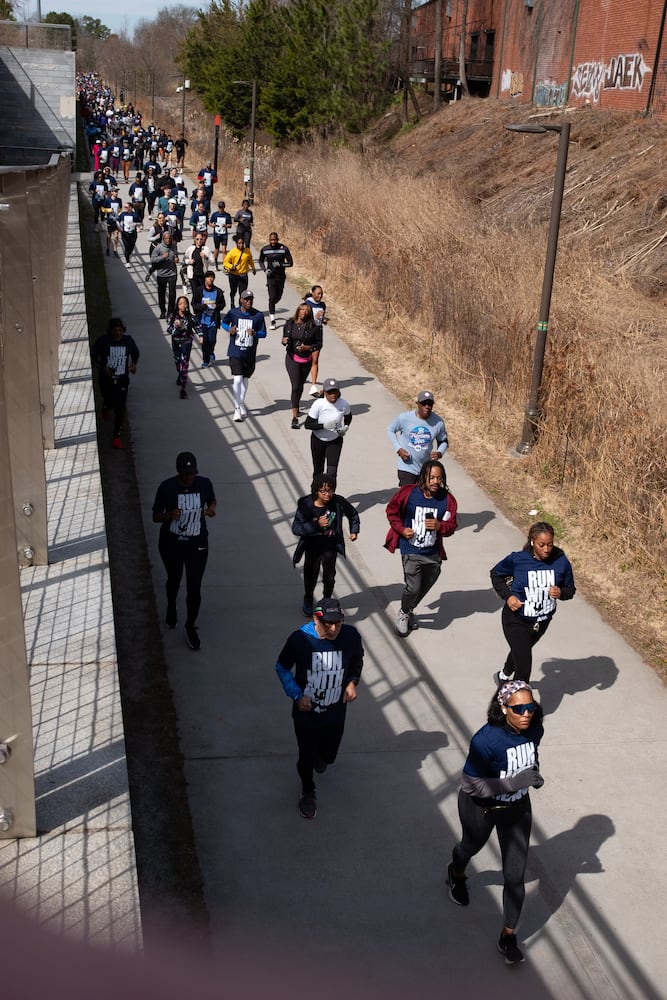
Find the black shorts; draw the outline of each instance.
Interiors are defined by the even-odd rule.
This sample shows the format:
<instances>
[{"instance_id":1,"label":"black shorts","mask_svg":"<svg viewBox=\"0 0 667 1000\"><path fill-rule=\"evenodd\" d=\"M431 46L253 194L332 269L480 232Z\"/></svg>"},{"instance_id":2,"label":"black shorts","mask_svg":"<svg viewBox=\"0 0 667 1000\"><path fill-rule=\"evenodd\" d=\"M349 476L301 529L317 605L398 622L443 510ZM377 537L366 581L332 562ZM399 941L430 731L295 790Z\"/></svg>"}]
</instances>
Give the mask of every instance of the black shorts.
<instances>
[{"instance_id":1,"label":"black shorts","mask_svg":"<svg viewBox=\"0 0 667 1000\"><path fill-rule=\"evenodd\" d=\"M221 247L226 249L228 244L228 234L221 234L213 233L214 245L217 250Z\"/></svg>"},{"instance_id":2,"label":"black shorts","mask_svg":"<svg viewBox=\"0 0 667 1000\"><path fill-rule=\"evenodd\" d=\"M243 358L233 356L229 358L231 373L236 376L242 376L246 378L250 378L254 372L256 365L255 355Z\"/></svg>"}]
</instances>

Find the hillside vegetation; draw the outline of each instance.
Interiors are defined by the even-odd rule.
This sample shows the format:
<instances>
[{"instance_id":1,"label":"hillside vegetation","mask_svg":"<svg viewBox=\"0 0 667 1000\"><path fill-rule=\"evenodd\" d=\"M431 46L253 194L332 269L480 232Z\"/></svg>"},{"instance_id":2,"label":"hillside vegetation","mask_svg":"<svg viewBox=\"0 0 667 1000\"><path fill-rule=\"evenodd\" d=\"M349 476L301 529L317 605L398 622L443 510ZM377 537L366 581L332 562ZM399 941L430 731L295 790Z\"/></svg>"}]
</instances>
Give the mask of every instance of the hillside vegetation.
<instances>
[{"instance_id":1,"label":"hillside vegetation","mask_svg":"<svg viewBox=\"0 0 667 1000\"><path fill-rule=\"evenodd\" d=\"M545 118L544 113L481 99L450 105L403 131L391 113L355 148L303 144L286 150L258 149L255 187L258 234L276 228L295 253L303 283L322 282L335 327L368 366L408 404L417 387L432 387L449 428L452 451L522 530L534 519L527 512L536 507L554 525L581 582L604 613L663 672L666 666L665 545L667 538L667 464L665 458L667 338L664 317L667 288L667 194L664 187L667 125L633 116L588 110L551 113L570 116L572 135L547 347L539 441L526 460L511 459L507 450L519 441L528 396L558 139L554 133L525 135L505 131L504 123ZM229 144L222 161L222 191L237 191L241 151Z\"/></svg>"}]
</instances>

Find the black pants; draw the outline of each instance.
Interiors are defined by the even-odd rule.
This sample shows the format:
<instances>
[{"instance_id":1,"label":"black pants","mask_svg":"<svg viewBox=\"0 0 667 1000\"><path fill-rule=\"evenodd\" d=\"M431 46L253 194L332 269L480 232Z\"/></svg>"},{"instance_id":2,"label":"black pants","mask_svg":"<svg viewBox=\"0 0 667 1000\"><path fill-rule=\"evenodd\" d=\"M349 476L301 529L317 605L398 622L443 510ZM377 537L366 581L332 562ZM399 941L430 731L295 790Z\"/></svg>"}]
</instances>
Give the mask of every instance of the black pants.
<instances>
[{"instance_id":1,"label":"black pants","mask_svg":"<svg viewBox=\"0 0 667 1000\"><path fill-rule=\"evenodd\" d=\"M190 280L191 290L192 294L191 299L191 304L194 310L194 305L201 300L205 282L203 271L201 274L195 274Z\"/></svg>"},{"instance_id":2,"label":"black pants","mask_svg":"<svg viewBox=\"0 0 667 1000\"><path fill-rule=\"evenodd\" d=\"M532 665L532 649L546 631L550 623L550 619L537 623L537 628L533 628L533 623L529 620L522 619L505 604L502 613L502 625L504 634L510 648L503 670L506 676L512 676L515 680L529 681Z\"/></svg>"},{"instance_id":3,"label":"black pants","mask_svg":"<svg viewBox=\"0 0 667 1000\"><path fill-rule=\"evenodd\" d=\"M333 538L316 537L306 540L304 558L304 590L306 598L312 601L321 568L323 577L323 594L325 598L332 596L335 583L336 560L338 552Z\"/></svg>"},{"instance_id":4,"label":"black pants","mask_svg":"<svg viewBox=\"0 0 667 1000\"><path fill-rule=\"evenodd\" d=\"M292 409L298 409L305 383L309 375L312 363L310 359L304 363L298 362L290 355L286 353L285 360L285 364L291 385L291 393L290 400Z\"/></svg>"},{"instance_id":5,"label":"black pants","mask_svg":"<svg viewBox=\"0 0 667 1000\"><path fill-rule=\"evenodd\" d=\"M244 292L248 286L248 274L242 275L231 273L229 273L230 299L230 308L235 305L235 297L237 293ZM240 297L239 299L239 306L240 304Z\"/></svg>"},{"instance_id":6,"label":"black pants","mask_svg":"<svg viewBox=\"0 0 667 1000\"><path fill-rule=\"evenodd\" d=\"M132 253L135 247L137 240L137 231L127 232L125 230L121 230L121 236L123 243L125 258L126 262L129 262Z\"/></svg>"},{"instance_id":7,"label":"black pants","mask_svg":"<svg viewBox=\"0 0 667 1000\"><path fill-rule=\"evenodd\" d=\"M188 624L195 624L197 619L201 603L201 584L208 557L208 539L192 539L182 542L175 535L172 539L169 535L166 539L161 538L159 544L159 552L167 572L166 593L168 606L175 604L184 568L186 576L186 600L187 620Z\"/></svg>"},{"instance_id":8,"label":"black pants","mask_svg":"<svg viewBox=\"0 0 667 1000\"><path fill-rule=\"evenodd\" d=\"M128 376L109 377L102 369L99 375L99 385L103 400L104 409L112 410L114 414L114 426L113 431L114 437L119 436L126 409L129 380Z\"/></svg>"},{"instance_id":9,"label":"black pants","mask_svg":"<svg viewBox=\"0 0 667 1000\"><path fill-rule=\"evenodd\" d=\"M418 475L400 469L397 471L399 487L407 485L415 485L418 481Z\"/></svg>"},{"instance_id":10,"label":"black pants","mask_svg":"<svg viewBox=\"0 0 667 1000\"><path fill-rule=\"evenodd\" d=\"M344 730L344 724L315 726L302 724L298 718L294 717L294 726L299 752L297 764L297 771L301 780L303 794L312 794L315 790L315 784L313 778L313 766L315 762L322 761L328 765L334 763L342 738Z\"/></svg>"},{"instance_id":11,"label":"black pants","mask_svg":"<svg viewBox=\"0 0 667 1000\"><path fill-rule=\"evenodd\" d=\"M184 388L187 385L190 357L192 346L192 337L186 338L172 336L172 350L175 366L180 380L179 384Z\"/></svg>"},{"instance_id":12,"label":"black pants","mask_svg":"<svg viewBox=\"0 0 667 1000\"><path fill-rule=\"evenodd\" d=\"M439 577L441 570L441 561L439 557L433 559L418 555L402 555L405 587L401 600L401 609L407 613L412 612L417 605L433 586Z\"/></svg>"},{"instance_id":13,"label":"black pants","mask_svg":"<svg viewBox=\"0 0 667 1000\"><path fill-rule=\"evenodd\" d=\"M176 292L177 276L175 274L165 277L157 276L157 292L159 308L161 314L167 313L170 317L175 310Z\"/></svg>"},{"instance_id":14,"label":"black pants","mask_svg":"<svg viewBox=\"0 0 667 1000\"><path fill-rule=\"evenodd\" d=\"M463 873L471 858L484 848L495 826L501 853L503 872L503 916L504 926L513 929L517 927L525 895L524 879L532 820L532 814L529 794L505 809L486 810L475 802L469 794L460 791L458 801L459 816L462 826L462 840L453 848L452 859L456 873Z\"/></svg>"},{"instance_id":15,"label":"black pants","mask_svg":"<svg viewBox=\"0 0 667 1000\"><path fill-rule=\"evenodd\" d=\"M315 433L311 433L311 452L313 464L313 475L315 476L324 472L326 463L326 473L331 476L335 486L339 461L343 443L343 437L337 437L331 441L318 438Z\"/></svg>"},{"instance_id":16,"label":"black pants","mask_svg":"<svg viewBox=\"0 0 667 1000\"><path fill-rule=\"evenodd\" d=\"M268 302L268 311L271 316L275 313L276 306L282 297L285 283L285 273L275 275L271 272L267 278Z\"/></svg>"}]
</instances>

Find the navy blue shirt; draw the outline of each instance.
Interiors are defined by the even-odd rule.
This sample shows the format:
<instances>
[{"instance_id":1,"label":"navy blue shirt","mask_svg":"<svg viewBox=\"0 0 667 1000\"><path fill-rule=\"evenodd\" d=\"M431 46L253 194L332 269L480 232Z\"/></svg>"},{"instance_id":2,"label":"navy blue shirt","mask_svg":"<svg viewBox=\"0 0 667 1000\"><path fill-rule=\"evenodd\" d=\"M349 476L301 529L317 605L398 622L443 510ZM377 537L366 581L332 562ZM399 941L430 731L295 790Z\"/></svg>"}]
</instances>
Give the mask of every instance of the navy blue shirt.
<instances>
[{"instance_id":1,"label":"navy blue shirt","mask_svg":"<svg viewBox=\"0 0 667 1000\"><path fill-rule=\"evenodd\" d=\"M500 778L509 777L527 768L539 765L538 747L544 732L542 724L534 722L528 729L521 733L515 733L506 726L486 724L472 738L467 759L463 769L464 773L476 778ZM528 794L529 788L524 788L512 793L506 793L495 796L496 800L504 802L516 801Z\"/></svg>"},{"instance_id":2,"label":"navy blue shirt","mask_svg":"<svg viewBox=\"0 0 667 1000\"><path fill-rule=\"evenodd\" d=\"M353 626L343 624L335 640L320 638L312 620L290 635L279 655L276 668L284 689L294 702L293 715L302 725L335 725L345 721L346 704L343 700L345 689L351 680L358 680L362 671L364 651L360 634ZM300 712L295 703L303 695L310 696L313 708L308 712Z\"/></svg>"},{"instance_id":3,"label":"navy blue shirt","mask_svg":"<svg viewBox=\"0 0 667 1000\"><path fill-rule=\"evenodd\" d=\"M561 599L571 599L576 591L571 564L561 549L555 547L545 560L537 559L528 549L511 553L497 564L491 571L492 580L498 593L503 596L493 578L498 577L512 580L507 585L510 592L507 596L513 595L523 602L522 606L515 614L532 622L549 620L556 611L557 602L555 598L549 597L549 587L556 586L564 590Z\"/></svg>"}]
</instances>

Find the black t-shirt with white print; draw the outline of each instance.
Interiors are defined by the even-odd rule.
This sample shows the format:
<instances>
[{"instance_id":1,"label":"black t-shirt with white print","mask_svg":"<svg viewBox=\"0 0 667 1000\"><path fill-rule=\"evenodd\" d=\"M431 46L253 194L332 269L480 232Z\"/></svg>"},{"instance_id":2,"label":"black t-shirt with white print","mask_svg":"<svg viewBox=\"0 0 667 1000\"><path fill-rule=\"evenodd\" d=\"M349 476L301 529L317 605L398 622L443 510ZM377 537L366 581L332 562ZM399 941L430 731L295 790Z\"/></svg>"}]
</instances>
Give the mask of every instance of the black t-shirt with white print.
<instances>
[{"instance_id":1,"label":"black t-shirt with white print","mask_svg":"<svg viewBox=\"0 0 667 1000\"><path fill-rule=\"evenodd\" d=\"M202 541L207 539L208 531L206 524L205 508L216 499L212 483L208 478L196 475L191 486L185 487L179 477L175 476L162 482L157 490L152 510L154 514L161 514L178 508L182 511L180 519L161 522L160 540L165 541L169 539L173 541Z\"/></svg>"}]
</instances>

